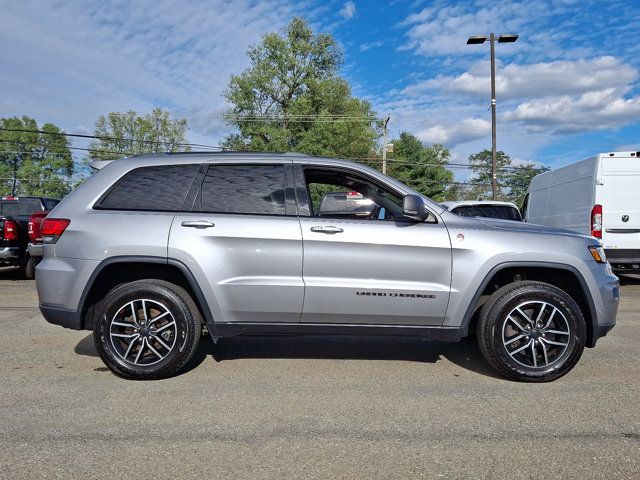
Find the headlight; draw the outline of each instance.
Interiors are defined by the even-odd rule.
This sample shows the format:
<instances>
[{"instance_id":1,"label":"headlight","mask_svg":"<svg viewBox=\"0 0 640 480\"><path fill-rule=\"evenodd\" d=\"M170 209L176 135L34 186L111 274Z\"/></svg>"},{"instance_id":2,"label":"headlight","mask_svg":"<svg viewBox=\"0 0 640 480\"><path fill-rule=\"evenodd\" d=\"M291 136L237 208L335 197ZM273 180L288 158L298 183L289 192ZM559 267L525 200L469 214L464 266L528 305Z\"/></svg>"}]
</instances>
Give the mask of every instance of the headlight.
<instances>
[{"instance_id":1,"label":"headlight","mask_svg":"<svg viewBox=\"0 0 640 480\"><path fill-rule=\"evenodd\" d=\"M602 246L588 246L589 250L594 260L599 263L606 263L607 261L604 249Z\"/></svg>"}]
</instances>

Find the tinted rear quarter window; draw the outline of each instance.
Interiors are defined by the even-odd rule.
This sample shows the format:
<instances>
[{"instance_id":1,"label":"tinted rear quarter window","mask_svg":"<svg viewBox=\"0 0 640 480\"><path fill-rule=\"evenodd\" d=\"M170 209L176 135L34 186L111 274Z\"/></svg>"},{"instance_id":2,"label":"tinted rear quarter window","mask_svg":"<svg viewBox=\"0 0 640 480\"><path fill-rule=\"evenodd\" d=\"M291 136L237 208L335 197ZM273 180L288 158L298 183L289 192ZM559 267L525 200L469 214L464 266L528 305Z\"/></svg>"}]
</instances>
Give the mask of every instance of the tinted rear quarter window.
<instances>
[{"instance_id":1,"label":"tinted rear quarter window","mask_svg":"<svg viewBox=\"0 0 640 480\"><path fill-rule=\"evenodd\" d=\"M521 217L518 210L509 206L483 205L473 205L471 206L465 206L457 207L452 210L456 214L467 217L479 217L494 218L520 221Z\"/></svg>"},{"instance_id":2,"label":"tinted rear quarter window","mask_svg":"<svg viewBox=\"0 0 640 480\"><path fill-rule=\"evenodd\" d=\"M283 165L211 165L208 170L202 184L200 197L197 201L196 210L213 213L258 214L265 215L285 215L285 181Z\"/></svg>"},{"instance_id":3,"label":"tinted rear quarter window","mask_svg":"<svg viewBox=\"0 0 640 480\"><path fill-rule=\"evenodd\" d=\"M199 166L194 164L179 165L144 167L133 170L120 179L95 207L101 209L126 210L169 211L179 211Z\"/></svg>"}]
</instances>

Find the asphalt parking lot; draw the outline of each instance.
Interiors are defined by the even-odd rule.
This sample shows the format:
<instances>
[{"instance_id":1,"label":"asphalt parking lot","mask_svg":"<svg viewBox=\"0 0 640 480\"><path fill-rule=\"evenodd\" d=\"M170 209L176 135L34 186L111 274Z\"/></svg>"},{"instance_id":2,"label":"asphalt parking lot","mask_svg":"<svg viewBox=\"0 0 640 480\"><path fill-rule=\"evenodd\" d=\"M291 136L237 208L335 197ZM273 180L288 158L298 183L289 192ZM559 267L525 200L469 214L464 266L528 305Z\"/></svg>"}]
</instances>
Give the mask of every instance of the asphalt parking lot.
<instances>
[{"instance_id":1,"label":"asphalt parking lot","mask_svg":"<svg viewBox=\"0 0 640 480\"><path fill-rule=\"evenodd\" d=\"M586 350L578 366L564 378L546 385L519 384L495 377L473 343L448 344L403 338L303 337L233 338L216 345L205 341L190 369L174 379L152 382L124 381L112 375L97 357L90 332L75 332L47 324L39 314L34 282L14 280L11 272L0 272L0 478L96 478L109 476L143 478L453 478L640 478L640 277L625 278L617 327L593 349Z\"/></svg>"}]
</instances>

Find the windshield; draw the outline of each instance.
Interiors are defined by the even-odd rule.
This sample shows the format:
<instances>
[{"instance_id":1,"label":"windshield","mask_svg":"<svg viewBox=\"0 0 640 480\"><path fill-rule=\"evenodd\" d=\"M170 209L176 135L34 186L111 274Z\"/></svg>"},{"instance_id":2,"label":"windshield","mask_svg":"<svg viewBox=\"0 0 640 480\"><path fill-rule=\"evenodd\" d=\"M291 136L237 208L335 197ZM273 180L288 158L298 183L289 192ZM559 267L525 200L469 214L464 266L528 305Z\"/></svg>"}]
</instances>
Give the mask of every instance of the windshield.
<instances>
[{"instance_id":1,"label":"windshield","mask_svg":"<svg viewBox=\"0 0 640 480\"><path fill-rule=\"evenodd\" d=\"M516 208L506 205L471 205L467 206L460 206L452 209L452 212L465 217L480 217L504 219L507 220L522 221L520 213Z\"/></svg>"}]
</instances>

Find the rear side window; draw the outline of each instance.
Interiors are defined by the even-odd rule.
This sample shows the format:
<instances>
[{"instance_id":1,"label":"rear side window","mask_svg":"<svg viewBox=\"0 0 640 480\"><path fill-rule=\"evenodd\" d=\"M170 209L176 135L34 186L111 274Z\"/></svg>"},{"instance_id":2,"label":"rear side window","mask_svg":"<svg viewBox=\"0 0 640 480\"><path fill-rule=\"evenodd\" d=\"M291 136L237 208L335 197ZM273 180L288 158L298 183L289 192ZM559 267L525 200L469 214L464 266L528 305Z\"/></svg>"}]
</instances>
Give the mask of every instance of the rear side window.
<instances>
[{"instance_id":1,"label":"rear side window","mask_svg":"<svg viewBox=\"0 0 640 480\"><path fill-rule=\"evenodd\" d=\"M197 202L196 209L204 212L219 213L285 215L285 186L284 165L211 165L208 170L202 184L200 197Z\"/></svg>"},{"instance_id":2,"label":"rear side window","mask_svg":"<svg viewBox=\"0 0 640 480\"><path fill-rule=\"evenodd\" d=\"M510 206L490 205L474 205L472 206L465 206L457 207L452 210L456 214L467 217L479 217L503 219L508 220L521 221L522 219L519 211L515 208Z\"/></svg>"},{"instance_id":3,"label":"rear side window","mask_svg":"<svg viewBox=\"0 0 640 480\"><path fill-rule=\"evenodd\" d=\"M40 202L36 199L20 199L16 200L0 201L0 216L29 216L33 213L43 211Z\"/></svg>"},{"instance_id":4,"label":"rear side window","mask_svg":"<svg viewBox=\"0 0 640 480\"><path fill-rule=\"evenodd\" d=\"M179 165L144 167L133 170L120 179L95 207L99 209L124 210L176 211L180 209L197 170L200 165L193 164L189 165Z\"/></svg>"}]
</instances>

